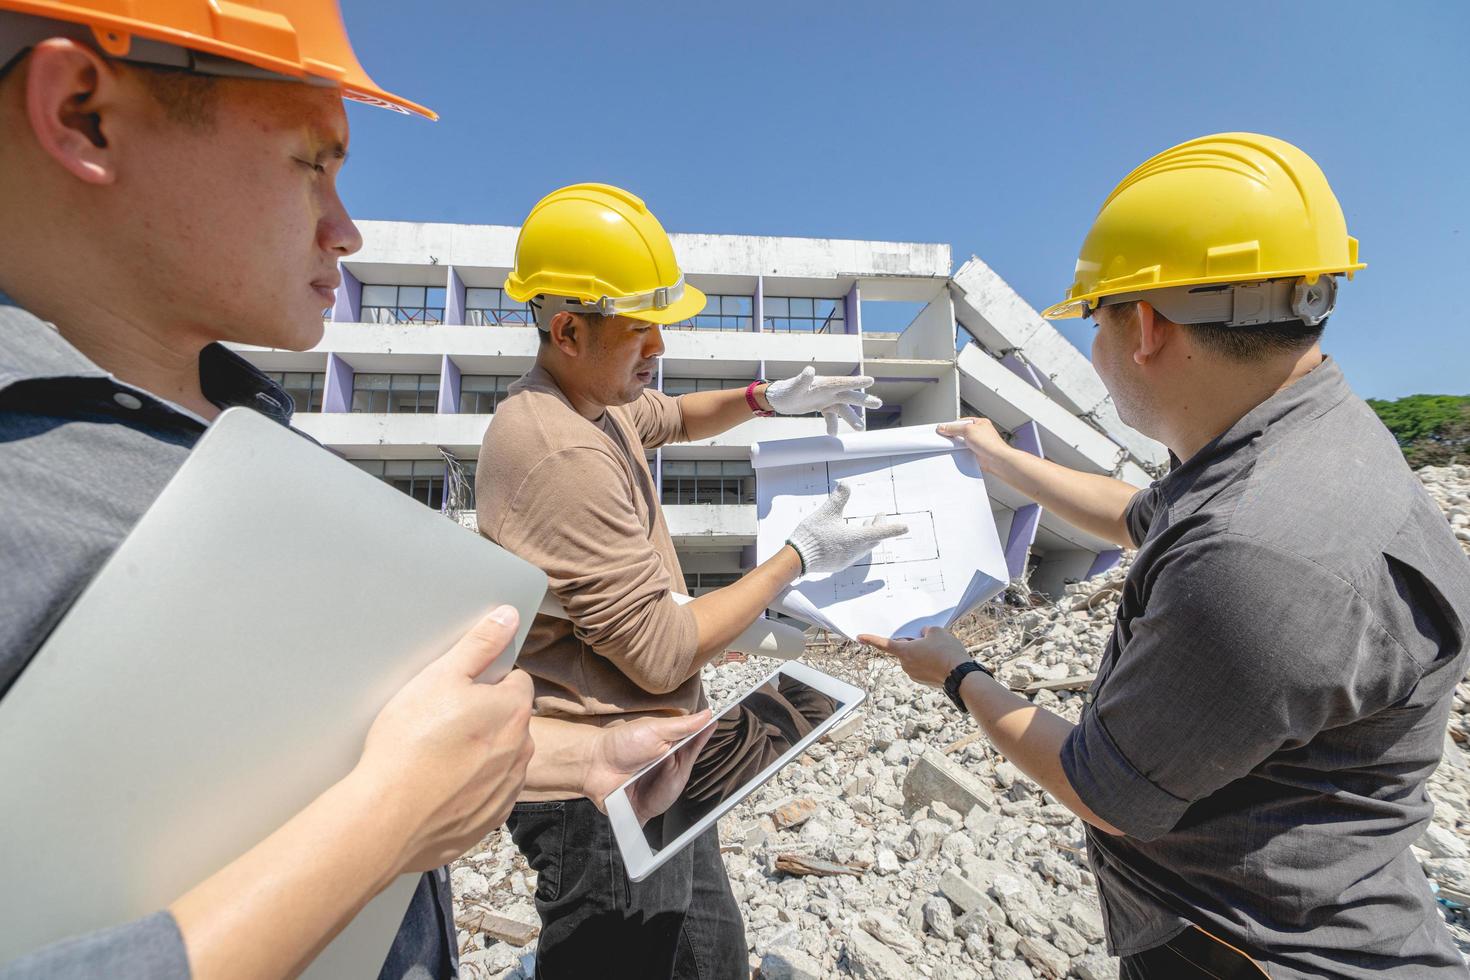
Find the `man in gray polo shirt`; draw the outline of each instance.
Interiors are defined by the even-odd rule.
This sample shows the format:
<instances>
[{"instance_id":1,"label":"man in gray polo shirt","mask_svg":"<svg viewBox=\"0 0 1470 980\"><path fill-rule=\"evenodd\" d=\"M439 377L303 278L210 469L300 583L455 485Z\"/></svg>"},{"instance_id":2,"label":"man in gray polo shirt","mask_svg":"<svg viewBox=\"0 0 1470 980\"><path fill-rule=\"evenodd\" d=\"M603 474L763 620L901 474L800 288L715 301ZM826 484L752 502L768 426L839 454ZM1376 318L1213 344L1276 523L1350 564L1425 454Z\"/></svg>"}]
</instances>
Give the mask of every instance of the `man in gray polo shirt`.
<instances>
[{"instance_id":1,"label":"man in gray polo shirt","mask_svg":"<svg viewBox=\"0 0 1470 980\"><path fill-rule=\"evenodd\" d=\"M867 639L896 655L914 680L939 686L976 718L1001 752L1085 822L1111 950L1121 957L1124 978L1467 976L1410 849L1432 816L1424 782L1439 761L1454 687L1466 671L1470 632L1470 564L1388 434L1317 344L1341 275L1362 268L1335 199L1316 164L1289 143L1251 134L1220 134L1175 147L1140 166L1109 197L1083 247L1071 296L1048 315L1085 312L1098 320L1092 360L1127 423L1167 444L1175 462L1171 473L1142 492L1105 476L1078 473L1016 450L984 419L941 426L939 431L964 438L986 470L1079 527L1139 551L1126 579L1113 633L1076 726L1007 691L941 630L915 640Z\"/></svg>"}]
</instances>

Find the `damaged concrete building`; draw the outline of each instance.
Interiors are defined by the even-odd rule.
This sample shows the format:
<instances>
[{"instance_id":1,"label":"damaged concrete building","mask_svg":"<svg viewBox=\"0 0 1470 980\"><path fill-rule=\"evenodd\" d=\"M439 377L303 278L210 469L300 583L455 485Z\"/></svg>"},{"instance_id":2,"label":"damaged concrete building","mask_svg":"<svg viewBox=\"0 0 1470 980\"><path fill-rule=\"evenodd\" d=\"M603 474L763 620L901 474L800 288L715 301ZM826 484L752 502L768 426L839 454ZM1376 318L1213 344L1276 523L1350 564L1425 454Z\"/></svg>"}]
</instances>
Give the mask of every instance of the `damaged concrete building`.
<instances>
[{"instance_id":1,"label":"damaged concrete building","mask_svg":"<svg viewBox=\"0 0 1470 980\"><path fill-rule=\"evenodd\" d=\"M884 407L867 415L869 428L929 424L971 414L988 416L1025 450L1085 471L1110 474L1142 487L1166 461L1163 448L1124 425L1089 361L977 257L955 269L946 244L687 234L671 236L688 280L710 296L705 313L664 331L666 349L657 383L669 395L786 377L811 364L822 374L871 374ZM538 342L528 310L503 294L518 231L517 227L364 220L364 249L341 264L342 280L320 344L306 353L239 346L245 357L281 382L297 401L296 426L365 470L424 502L472 524L474 471L481 438L506 387L532 365ZM666 447L649 458L691 593L726 585L754 564L755 489L748 448L755 441L822 434L821 418L757 418L715 439ZM1108 570L1118 562L1118 550L992 481L987 487L1011 574L1045 593Z\"/></svg>"}]
</instances>

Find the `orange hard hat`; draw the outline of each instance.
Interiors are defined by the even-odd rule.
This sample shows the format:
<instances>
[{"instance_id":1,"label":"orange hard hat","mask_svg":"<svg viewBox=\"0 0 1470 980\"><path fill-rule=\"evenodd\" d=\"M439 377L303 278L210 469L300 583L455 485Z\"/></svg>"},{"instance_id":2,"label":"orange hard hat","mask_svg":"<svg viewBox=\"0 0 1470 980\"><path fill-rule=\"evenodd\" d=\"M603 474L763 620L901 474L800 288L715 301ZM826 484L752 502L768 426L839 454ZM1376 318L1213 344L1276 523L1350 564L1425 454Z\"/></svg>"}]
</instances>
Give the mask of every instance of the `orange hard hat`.
<instances>
[{"instance_id":1,"label":"orange hard hat","mask_svg":"<svg viewBox=\"0 0 1470 980\"><path fill-rule=\"evenodd\" d=\"M283 78L339 88L345 98L436 119L434 111L381 89L369 76L354 53L336 0L43 0L0 0L0 10L90 28L92 40L105 55L121 59L172 65L206 74ZM158 49L172 47L195 55L183 60L157 55ZM237 69L245 66L263 70L257 73ZM224 59L236 67L221 66L216 59Z\"/></svg>"}]
</instances>

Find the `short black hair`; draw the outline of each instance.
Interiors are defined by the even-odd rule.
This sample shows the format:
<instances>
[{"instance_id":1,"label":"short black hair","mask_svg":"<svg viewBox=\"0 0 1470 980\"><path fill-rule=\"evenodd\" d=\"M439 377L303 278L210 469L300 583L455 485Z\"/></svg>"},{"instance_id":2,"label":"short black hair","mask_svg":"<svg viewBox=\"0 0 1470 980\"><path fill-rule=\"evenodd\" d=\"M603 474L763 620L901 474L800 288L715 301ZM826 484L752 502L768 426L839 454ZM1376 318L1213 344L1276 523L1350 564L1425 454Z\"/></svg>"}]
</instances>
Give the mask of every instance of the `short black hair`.
<instances>
[{"instance_id":1,"label":"short black hair","mask_svg":"<svg viewBox=\"0 0 1470 980\"><path fill-rule=\"evenodd\" d=\"M135 72L148 92L163 109L167 118L172 122L193 130L209 130L215 125L220 97L220 79L181 69L151 65L127 64L128 70Z\"/></svg>"},{"instance_id":2,"label":"short black hair","mask_svg":"<svg viewBox=\"0 0 1470 980\"><path fill-rule=\"evenodd\" d=\"M1240 326L1229 326L1224 323L1182 324L1182 328L1190 334L1201 347L1235 360L1245 362L1264 360L1274 356L1299 353L1308 349L1320 339L1327 323L1326 318L1312 327L1298 319L1265 324Z\"/></svg>"},{"instance_id":3,"label":"short black hair","mask_svg":"<svg viewBox=\"0 0 1470 980\"><path fill-rule=\"evenodd\" d=\"M1223 322L1192 324L1179 324L1202 348L1240 362L1260 361L1278 355L1301 353L1309 348L1319 340L1327 324L1326 318L1312 327L1298 319L1265 324L1242 326L1230 326ZM1132 315L1139 300L1102 307ZM1155 309L1156 316L1168 319L1162 312Z\"/></svg>"}]
</instances>

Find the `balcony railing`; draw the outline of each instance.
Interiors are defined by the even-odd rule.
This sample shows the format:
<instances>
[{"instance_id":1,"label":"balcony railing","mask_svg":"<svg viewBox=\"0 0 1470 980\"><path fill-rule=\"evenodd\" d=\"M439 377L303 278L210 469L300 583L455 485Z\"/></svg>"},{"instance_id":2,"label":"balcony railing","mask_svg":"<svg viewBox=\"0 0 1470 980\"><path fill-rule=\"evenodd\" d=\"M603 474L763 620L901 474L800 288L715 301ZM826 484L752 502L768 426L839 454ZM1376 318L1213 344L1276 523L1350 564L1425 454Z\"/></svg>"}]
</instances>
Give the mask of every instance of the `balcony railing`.
<instances>
[{"instance_id":1,"label":"balcony railing","mask_svg":"<svg viewBox=\"0 0 1470 980\"><path fill-rule=\"evenodd\" d=\"M465 321L467 325L476 326L535 326L534 317L530 310L524 309L495 309L471 308L465 310Z\"/></svg>"},{"instance_id":2,"label":"balcony railing","mask_svg":"<svg viewBox=\"0 0 1470 980\"><path fill-rule=\"evenodd\" d=\"M400 307L362 306L361 311L361 322L377 324L414 324L431 325L443 323L444 307Z\"/></svg>"}]
</instances>

